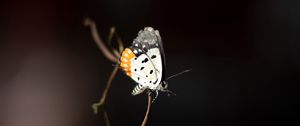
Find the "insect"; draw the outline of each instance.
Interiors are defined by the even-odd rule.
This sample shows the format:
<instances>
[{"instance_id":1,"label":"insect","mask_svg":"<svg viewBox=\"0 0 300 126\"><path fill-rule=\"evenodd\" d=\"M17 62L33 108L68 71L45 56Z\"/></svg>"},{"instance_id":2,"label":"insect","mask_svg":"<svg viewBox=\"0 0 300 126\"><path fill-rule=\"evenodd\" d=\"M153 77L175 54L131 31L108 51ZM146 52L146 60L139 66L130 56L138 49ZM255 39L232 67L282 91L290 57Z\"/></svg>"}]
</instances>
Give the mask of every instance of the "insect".
<instances>
[{"instance_id":1,"label":"insect","mask_svg":"<svg viewBox=\"0 0 300 126\"><path fill-rule=\"evenodd\" d=\"M125 73L137 83L132 92L132 95L137 95L143 92L147 89L151 89L149 90L157 93L153 101L157 98L159 91L163 92L167 92L169 94L173 94L171 91L167 90L168 84L165 77L165 73L166 63L164 51L162 42L161 37L158 30L155 30L151 27L145 27L144 30L140 30L137 37L133 41L132 45L124 50L121 55L120 60L120 66ZM182 74L180 73L168 78ZM188 71L183 71L186 72Z\"/></svg>"},{"instance_id":2,"label":"insect","mask_svg":"<svg viewBox=\"0 0 300 126\"><path fill-rule=\"evenodd\" d=\"M164 52L162 43L160 35L158 30L155 30L151 27L145 27L144 30L139 31L138 36L134 40L131 47L125 49L122 53L120 59L120 66L128 76L134 80L137 84L133 90L131 95L137 95L141 93L146 89L150 89L151 91L155 91L157 95L155 96L157 97L159 91L166 92L170 92L166 89L168 85L165 80L165 68L166 64Z\"/></svg>"}]
</instances>

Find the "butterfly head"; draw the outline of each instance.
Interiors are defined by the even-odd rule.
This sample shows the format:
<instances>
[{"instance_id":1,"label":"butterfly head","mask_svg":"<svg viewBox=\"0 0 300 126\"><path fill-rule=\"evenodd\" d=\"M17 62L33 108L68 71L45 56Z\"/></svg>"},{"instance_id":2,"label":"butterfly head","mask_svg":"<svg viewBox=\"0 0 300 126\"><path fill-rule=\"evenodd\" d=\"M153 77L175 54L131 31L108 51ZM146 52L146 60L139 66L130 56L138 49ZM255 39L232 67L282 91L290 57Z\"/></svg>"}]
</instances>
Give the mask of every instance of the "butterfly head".
<instances>
[{"instance_id":1,"label":"butterfly head","mask_svg":"<svg viewBox=\"0 0 300 126\"><path fill-rule=\"evenodd\" d=\"M161 81L161 82L158 87L158 90L162 92L164 92L168 94L168 96L174 95L175 97L176 94L166 88L168 87L168 82L166 81Z\"/></svg>"},{"instance_id":2,"label":"butterfly head","mask_svg":"<svg viewBox=\"0 0 300 126\"><path fill-rule=\"evenodd\" d=\"M167 89L168 85L167 81L162 81L161 84L160 84L162 89Z\"/></svg>"},{"instance_id":3,"label":"butterfly head","mask_svg":"<svg viewBox=\"0 0 300 126\"><path fill-rule=\"evenodd\" d=\"M157 86L157 90L162 91L162 92L166 91L168 86L168 82L166 81L161 81L161 83Z\"/></svg>"}]
</instances>

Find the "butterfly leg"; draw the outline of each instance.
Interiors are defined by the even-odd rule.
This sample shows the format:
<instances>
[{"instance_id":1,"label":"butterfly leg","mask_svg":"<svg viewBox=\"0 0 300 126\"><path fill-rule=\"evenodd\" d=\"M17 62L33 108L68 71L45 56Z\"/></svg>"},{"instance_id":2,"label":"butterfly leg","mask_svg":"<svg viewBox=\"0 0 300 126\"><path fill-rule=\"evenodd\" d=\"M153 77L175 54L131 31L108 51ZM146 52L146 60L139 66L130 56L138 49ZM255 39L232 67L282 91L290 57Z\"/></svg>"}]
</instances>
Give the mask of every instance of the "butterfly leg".
<instances>
[{"instance_id":1,"label":"butterfly leg","mask_svg":"<svg viewBox=\"0 0 300 126\"><path fill-rule=\"evenodd\" d=\"M155 92L155 96L153 100L152 99L152 104L157 98L159 93L157 89Z\"/></svg>"},{"instance_id":2,"label":"butterfly leg","mask_svg":"<svg viewBox=\"0 0 300 126\"><path fill-rule=\"evenodd\" d=\"M174 95L175 97L176 95L176 94L169 90L164 90L164 92L166 92L168 96Z\"/></svg>"}]
</instances>

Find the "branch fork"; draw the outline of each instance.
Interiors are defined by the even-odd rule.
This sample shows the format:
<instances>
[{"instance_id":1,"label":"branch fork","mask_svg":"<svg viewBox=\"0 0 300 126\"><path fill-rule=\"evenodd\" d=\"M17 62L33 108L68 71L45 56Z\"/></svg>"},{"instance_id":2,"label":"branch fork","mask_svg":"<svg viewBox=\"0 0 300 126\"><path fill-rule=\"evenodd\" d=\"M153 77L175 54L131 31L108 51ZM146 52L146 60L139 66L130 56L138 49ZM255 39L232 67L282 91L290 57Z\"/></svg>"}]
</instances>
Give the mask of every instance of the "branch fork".
<instances>
[{"instance_id":1,"label":"branch fork","mask_svg":"<svg viewBox=\"0 0 300 126\"><path fill-rule=\"evenodd\" d=\"M108 44L112 44L111 43L113 36L114 35L116 35L116 39L119 47L118 50L114 48L110 50L107 47L99 35L95 22L91 19L89 18L85 18L83 22L83 25L90 28L90 31L93 39L99 49L108 60L113 62L114 63L119 63L119 57L124 48L123 43L119 36L117 35L115 31L116 31L114 27L113 26L110 30L110 33L108 39ZM110 76L109 77L104 90L100 99L99 102L92 104L91 108L92 107L94 114L97 114L101 111L103 113L105 124L107 126L111 125L110 124L107 112L104 109L107 96L113 80L119 68L118 65L116 65L113 70ZM149 116L151 106L152 102L152 98L150 93L148 90L148 103L146 112L142 123L141 126L145 126L147 124Z\"/></svg>"}]
</instances>

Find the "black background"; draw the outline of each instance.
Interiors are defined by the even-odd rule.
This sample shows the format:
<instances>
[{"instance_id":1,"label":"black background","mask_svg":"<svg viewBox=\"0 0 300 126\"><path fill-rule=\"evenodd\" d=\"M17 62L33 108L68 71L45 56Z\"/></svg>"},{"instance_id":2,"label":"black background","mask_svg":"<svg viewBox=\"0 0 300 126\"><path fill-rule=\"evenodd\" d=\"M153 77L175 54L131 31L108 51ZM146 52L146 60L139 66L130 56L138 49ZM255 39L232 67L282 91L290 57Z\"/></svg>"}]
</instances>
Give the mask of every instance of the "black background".
<instances>
[{"instance_id":1,"label":"black background","mask_svg":"<svg viewBox=\"0 0 300 126\"><path fill-rule=\"evenodd\" d=\"M167 76L189 68L193 71L169 80L169 89L175 92L177 96L171 97L161 94L153 105L150 117L150 125L206 125L210 126L223 125L290 125L296 122L298 113L298 104L297 89L295 85L299 84L299 67L300 1L294 0L251 0L245 1L237 0L193 1L189 0L179 1L143 0L104 0L66 1L43 1L7 1L0 5L1 17L1 81L2 103L9 102L14 89L8 88L13 85L9 83L24 66L24 62L30 59L36 59L35 55L41 54L42 60L39 74L45 74L46 78L38 86L38 90L49 90L49 85L56 87L51 92L59 92L57 98L67 95L70 102L65 104L76 106L71 110L76 114L63 121L77 122L69 125L87 125L92 126L103 125L102 115L93 115L90 105L99 99L104 88L104 84L113 68L111 62L107 61L98 49L91 36L88 28L83 26L83 17L90 17L96 21L100 35L106 41L110 27L115 26L125 45L129 46L139 30L147 26L151 26L160 31L165 49L167 64ZM146 95L133 96L129 95L135 84L132 80L120 72L116 77L111 88L106 107L112 125L140 125L143 118L147 103ZM48 76L66 73L58 77L67 78L63 83L55 85ZM12 108L8 107L1 115L3 124L8 117L14 120L14 116L6 116ZM63 103L53 108L62 110L60 114L69 112ZM53 67L53 62L58 62L60 67ZM53 73L44 72L46 68L51 69ZM34 75L33 80L39 78ZM31 86L24 83L25 87ZM39 66L33 65L33 69ZM49 121L48 125L53 125Z\"/></svg>"}]
</instances>

